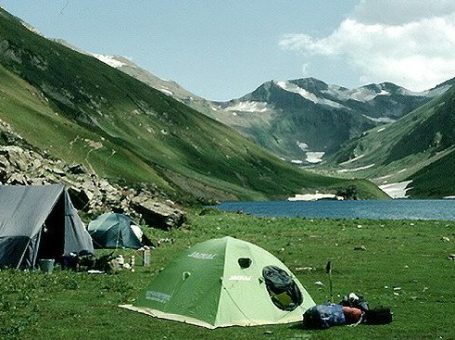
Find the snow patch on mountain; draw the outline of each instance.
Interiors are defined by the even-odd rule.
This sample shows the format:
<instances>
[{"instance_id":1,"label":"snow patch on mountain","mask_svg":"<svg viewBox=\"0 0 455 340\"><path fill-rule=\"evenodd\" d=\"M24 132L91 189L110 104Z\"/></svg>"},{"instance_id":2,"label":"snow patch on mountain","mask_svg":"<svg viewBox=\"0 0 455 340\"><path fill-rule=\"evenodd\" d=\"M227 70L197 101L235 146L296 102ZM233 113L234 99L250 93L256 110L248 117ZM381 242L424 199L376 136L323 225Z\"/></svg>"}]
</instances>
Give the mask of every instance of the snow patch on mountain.
<instances>
[{"instance_id":1,"label":"snow patch on mountain","mask_svg":"<svg viewBox=\"0 0 455 340\"><path fill-rule=\"evenodd\" d=\"M297 141L296 143L297 145L301 150L306 152L307 151L309 146L307 146L309 145L303 142Z\"/></svg>"},{"instance_id":2,"label":"snow patch on mountain","mask_svg":"<svg viewBox=\"0 0 455 340\"><path fill-rule=\"evenodd\" d=\"M330 194L320 193L316 192L315 194L297 194L293 197L289 197L287 201L315 201L323 199L343 200L343 197L339 196L337 196L334 194Z\"/></svg>"},{"instance_id":3,"label":"snow patch on mountain","mask_svg":"<svg viewBox=\"0 0 455 340\"><path fill-rule=\"evenodd\" d=\"M306 152L306 161L310 163L316 164L321 162L325 152Z\"/></svg>"},{"instance_id":4,"label":"snow patch on mountain","mask_svg":"<svg viewBox=\"0 0 455 340\"><path fill-rule=\"evenodd\" d=\"M375 90L366 86L353 89L349 89L336 85L329 85L327 90L321 91L324 93L329 95L342 101L355 100L361 102L368 102L374 99L378 96L391 96L392 94L388 91L384 89L382 84L378 84ZM416 94L416 96L420 94Z\"/></svg>"},{"instance_id":5,"label":"snow patch on mountain","mask_svg":"<svg viewBox=\"0 0 455 340\"><path fill-rule=\"evenodd\" d=\"M328 99L319 97L312 93L292 83L283 81L277 81L276 84L278 86L284 90L290 92L298 94L304 98L316 104L320 104L329 106L340 109L346 107L336 102Z\"/></svg>"},{"instance_id":6,"label":"snow patch on mountain","mask_svg":"<svg viewBox=\"0 0 455 340\"><path fill-rule=\"evenodd\" d=\"M350 169L343 169L336 171L339 173L341 173L354 172L368 169L375 166L374 162L373 164L368 165L356 168Z\"/></svg>"},{"instance_id":7,"label":"snow patch on mountain","mask_svg":"<svg viewBox=\"0 0 455 340\"><path fill-rule=\"evenodd\" d=\"M397 120L387 117L382 117L376 118L362 114L364 115L361 115L368 119L375 122L380 123L391 123L396 121ZM378 132L380 132L379 130Z\"/></svg>"},{"instance_id":8,"label":"snow patch on mountain","mask_svg":"<svg viewBox=\"0 0 455 340\"><path fill-rule=\"evenodd\" d=\"M97 59L114 68L118 68L126 65L126 64L116 59L112 56L103 55L99 54L93 54L93 56L97 58Z\"/></svg>"},{"instance_id":9,"label":"snow patch on mountain","mask_svg":"<svg viewBox=\"0 0 455 340\"><path fill-rule=\"evenodd\" d=\"M380 93L377 94L377 96L390 96L391 94L390 92L386 91L383 89L381 89Z\"/></svg>"},{"instance_id":10,"label":"snow patch on mountain","mask_svg":"<svg viewBox=\"0 0 455 340\"><path fill-rule=\"evenodd\" d=\"M318 102L318 97L312 93L307 91L306 90L301 88L296 85L289 82L281 81L279 81L275 83L281 88L286 91L298 94L304 98L317 104Z\"/></svg>"},{"instance_id":11,"label":"snow patch on mountain","mask_svg":"<svg viewBox=\"0 0 455 340\"><path fill-rule=\"evenodd\" d=\"M367 102L372 100L379 94L374 91L364 87L359 87L361 88L354 89L350 91L349 92L350 98L361 102Z\"/></svg>"},{"instance_id":12,"label":"snow patch on mountain","mask_svg":"<svg viewBox=\"0 0 455 340\"><path fill-rule=\"evenodd\" d=\"M244 102L239 102L233 105L229 106L224 109L227 111L232 111L251 112L263 112L267 111L268 107L267 108L267 103L263 102L249 101L242 101Z\"/></svg>"},{"instance_id":13,"label":"snow patch on mountain","mask_svg":"<svg viewBox=\"0 0 455 340\"><path fill-rule=\"evenodd\" d=\"M358 160L363 158L365 155L366 154L361 154L363 155L360 155L347 161L341 163L338 165L346 165L354 162Z\"/></svg>"},{"instance_id":14,"label":"snow patch on mountain","mask_svg":"<svg viewBox=\"0 0 455 340\"><path fill-rule=\"evenodd\" d=\"M159 90L159 91L169 96L173 96L174 95L173 92L166 88L162 87L157 89Z\"/></svg>"},{"instance_id":15,"label":"snow patch on mountain","mask_svg":"<svg viewBox=\"0 0 455 340\"><path fill-rule=\"evenodd\" d=\"M408 197L407 195L407 191L412 188L407 188L412 181L410 180L411 181L406 181L381 185L378 187L385 192L391 197L395 199L400 198L404 198Z\"/></svg>"},{"instance_id":16,"label":"snow patch on mountain","mask_svg":"<svg viewBox=\"0 0 455 340\"><path fill-rule=\"evenodd\" d=\"M362 87L354 89L349 89L336 85L329 85L327 90L320 91L321 92L343 101L351 100L355 100L361 102L368 102L374 99L378 96L389 96L392 94L387 91L380 86L376 89L380 91L378 92L372 89L366 87Z\"/></svg>"},{"instance_id":17,"label":"snow patch on mountain","mask_svg":"<svg viewBox=\"0 0 455 340\"><path fill-rule=\"evenodd\" d=\"M292 160L290 161L292 164L296 164L299 165L303 164L303 161L301 160Z\"/></svg>"}]
</instances>

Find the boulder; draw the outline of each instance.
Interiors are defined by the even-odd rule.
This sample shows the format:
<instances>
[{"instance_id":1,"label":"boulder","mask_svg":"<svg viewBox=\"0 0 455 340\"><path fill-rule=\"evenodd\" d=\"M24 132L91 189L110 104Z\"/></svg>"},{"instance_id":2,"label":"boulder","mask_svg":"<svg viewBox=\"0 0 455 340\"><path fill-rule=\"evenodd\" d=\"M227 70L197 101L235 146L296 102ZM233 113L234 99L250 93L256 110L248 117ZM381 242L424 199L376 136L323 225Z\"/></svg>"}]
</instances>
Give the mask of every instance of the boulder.
<instances>
[{"instance_id":1,"label":"boulder","mask_svg":"<svg viewBox=\"0 0 455 340\"><path fill-rule=\"evenodd\" d=\"M6 168L11 166L9 161L8 160L4 155L0 154L0 167Z\"/></svg>"},{"instance_id":2,"label":"boulder","mask_svg":"<svg viewBox=\"0 0 455 340\"><path fill-rule=\"evenodd\" d=\"M87 172L83 166L84 165L78 164L71 164L64 167L64 171L65 171L68 173L77 175L79 174L83 174L87 173Z\"/></svg>"},{"instance_id":3,"label":"boulder","mask_svg":"<svg viewBox=\"0 0 455 340\"><path fill-rule=\"evenodd\" d=\"M6 157L6 158L13 166L17 168L21 171L23 171L27 170L30 160L29 155L21 148L17 146L9 145L11 146L6 146L0 147L0 154Z\"/></svg>"},{"instance_id":4,"label":"boulder","mask_svg":"<svg viewBox=\"0 0 455 340\"><path fill-rule=\"evenodd\" d=\"M30 184L28 182L27 176L19 173L14 173L16 174L12 174L7 181L8 184L13 185L26 185Z\"/></svg>"},{"instance_id":5,"label":"boulder","mask_svg":"<svg viewBox=\"0 0 455 340\"><path fill-rule=\"evenodd\" d=\"M59 176L64 177L66 175L64 171L62 169L55 167L51 167L50 169L50 173L51 172Z\"/></svg>"},{"instance_id":6,"label":"boulder","mask_svg":"<svg viewBox=\"0 0 455 340\"><path fill-rule=\"evenodd\" d=\"M132 201L131 205L133 210L142 215L143 220L144 219L145 223L152 227L167 230L180 227L186 220L185 214L182 210L175 208L169 206L154 200L150 200L148 199L144 200L137 198Z\"/></svg>"},{"instance_id":7,"label":"boulder","mask_svg":"<svg viewBox=\"0 0 455 340\"><path fill-rule=\"evenodd\" d=\"M40 159L36 158L31 162L31 166L34 171L35 171L41 167L42 165L42 163Z\"/></svg>"}]
</instances>

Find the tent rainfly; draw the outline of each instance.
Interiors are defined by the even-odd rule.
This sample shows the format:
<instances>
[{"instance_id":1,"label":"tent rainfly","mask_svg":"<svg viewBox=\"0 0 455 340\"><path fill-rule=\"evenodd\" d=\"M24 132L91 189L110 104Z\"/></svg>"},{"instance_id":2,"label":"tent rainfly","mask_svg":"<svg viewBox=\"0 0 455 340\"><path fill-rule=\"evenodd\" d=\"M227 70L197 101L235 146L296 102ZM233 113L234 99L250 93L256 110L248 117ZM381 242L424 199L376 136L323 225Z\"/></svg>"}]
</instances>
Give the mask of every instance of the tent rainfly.
<instances>
[{"instance_id":1,"label":"tent rainfly","mask_svg":"<svg viewBox=\"0 0 455 340\"><path fill-rule=\"evenodd\" d=\"M63 185L23 186L1 185L0 190L0 267L21 268L34 267L38 259L45 258L59 259L64 255L85 251L93 253L93 246L91 238L73 205L66 189Z\"/></svg>"},{"instance_id":2,"label":"tent rainfly","mask_svg":"<svg viewBox=\"0 0 455 340\"><path fill-rule=\"evenodd\" d=\"M230 237L225 237L200 243L186 250L166 267L146 287L133 305L122 305L121 307L146 314L155 317L184 322L212 329L218 327L237 326L248 326L296 322L301 321L304 311L316 304L302 285L284 264L266 250L247 242ZM270 285L278 273L284 276L277 286ZM291 294L284 292L284 286L291 287Z\"/></svg>"},{"instance_id":3,"label":"tent rainfly","mask_svg":"<svg viewBox=\"0 0 455 340\"><path fill-rule=\"evenodd\" d=\"M127 216L119 213L105 213L89 223L88 230L93 240L94 246L97 248L126 248L139 249L143 246L142 238L145 238L148 246L150 243L142 233L141 229Z\"/></svg>"}]
</instances>

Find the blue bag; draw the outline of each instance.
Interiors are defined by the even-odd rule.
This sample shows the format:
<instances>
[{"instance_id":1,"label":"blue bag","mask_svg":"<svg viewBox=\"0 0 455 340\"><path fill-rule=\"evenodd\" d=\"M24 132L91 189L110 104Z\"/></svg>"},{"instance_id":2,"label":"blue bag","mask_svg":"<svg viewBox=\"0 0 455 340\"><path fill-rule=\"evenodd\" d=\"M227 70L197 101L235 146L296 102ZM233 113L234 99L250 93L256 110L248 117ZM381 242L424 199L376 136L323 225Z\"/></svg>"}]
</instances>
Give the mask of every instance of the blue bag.
<instances>
[{"instance_id":1,"label":"blue bag","mask_svg":"<svg viewBox=\"0 0 455 340\"><path fill-rule=\"evenodd\" d=\"M325 303L327 304L317 305L310 308L304 313L303 318L303 323L306 328L326 329L332 326L342 325L346 324L346 320L341 305L337 304L329 303Z\"/></svg>"}]
</instances>

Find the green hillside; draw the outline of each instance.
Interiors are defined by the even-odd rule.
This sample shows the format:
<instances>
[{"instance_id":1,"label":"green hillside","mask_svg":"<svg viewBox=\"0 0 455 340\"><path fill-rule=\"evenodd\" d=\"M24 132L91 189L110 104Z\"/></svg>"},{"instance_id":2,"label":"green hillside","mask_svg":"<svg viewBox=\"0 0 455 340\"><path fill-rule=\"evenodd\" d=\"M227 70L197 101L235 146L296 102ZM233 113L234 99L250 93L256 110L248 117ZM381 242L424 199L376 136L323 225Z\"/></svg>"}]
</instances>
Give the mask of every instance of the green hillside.
<instances>
[{"instance_id":1,"label":"green hillside","mask_svg":"<svg viewBox=\"0 0 455 340\"><path fill-rule=\"evenodd\" d=\"M451 152L450 154L434 162L428 166L420 170L409 178L412 180L412 187L409 191L409 194L414 197L421 197L426 198L430 197L434 198L438 198L450 196L455 196L455 176L453 176L455 169L455 152Z\"/></svg>"},{"instance_id":2,"label":"green hillside","mask_svg":"<svg viewBox=\"0 0 455 340\"><path fill-rule=\"evenodd\" d=\"M414 188L408 192L413 197L443 197L455 194L455 183L448 174L453 173L455 166L453 151L455 144L455 138L453 132L455 128L455 87L444 94L415 110L396 122L370 130L361 137L349 142L324 165L323 169L329 174L336 174L346 177L364 177L372 179L378 184L390 183L404 181L412 181L407 188Z\"/></svg>"},{"instance_id":3,"label":"green hillside","mask_svg":"<svg viewBox=\"0 0 455 340\"><path fill-rule=\"evenodd\" d=\"M272 197L284 197L292 193L342 187L351 184L345 180L329 178L304 172L284 163L234 131L135 79L111 67L90 56L79 53L30 31L18 20L0 9L0 118L8 123L32 145L68 162L81 162L97 174L114 180L155 185L169 195L181 197L184 192L188 198L213 199L264 199ZM379 193L373 185L362 183L361 197L376 197Z\"/></svg>"}]
</instances>

